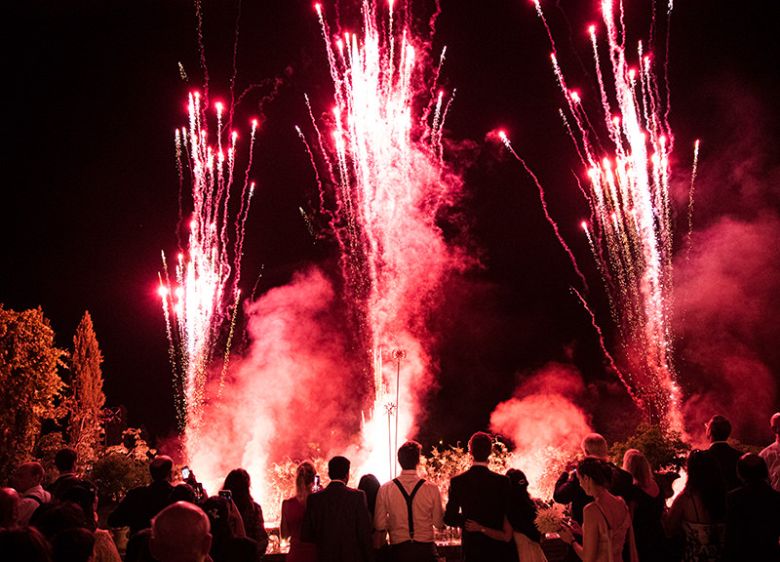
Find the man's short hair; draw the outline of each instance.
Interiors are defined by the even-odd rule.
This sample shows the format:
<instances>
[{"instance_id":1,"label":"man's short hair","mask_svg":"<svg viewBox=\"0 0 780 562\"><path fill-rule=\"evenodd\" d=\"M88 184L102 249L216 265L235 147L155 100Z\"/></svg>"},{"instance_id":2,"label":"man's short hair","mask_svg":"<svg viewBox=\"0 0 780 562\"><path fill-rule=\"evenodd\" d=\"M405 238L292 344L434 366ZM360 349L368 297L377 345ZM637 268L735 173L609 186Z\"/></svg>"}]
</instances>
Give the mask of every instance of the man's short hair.
<instances>
[{"instance_id":1,"label":"man's short hair","mask_svg":"<svg viewBox=\"0 0 780 562\"><path fill-rule=\"evenodd\" d=\"M71 448L64 448L57 451L54 460L56 467L60 473L72 472L74 471L77 459L77 454L75 450Z\"/></svg>"},{"instance_id":2,"label":"man's short hair","mask_svg":"<svg viewBox=\"0 0 780 562\"><path fill-rule=\"evenodd\" d=\"M767 465L764 459L760 456L754 453L746 453L740 457L737 463L737 474L741 480L747 483L755 483L769 479L769 474Z\"/></svg>"},{"instance_id":3,"label":"man's short hair","mask_svg":"<svg viewBox=\"0 0 780 562\"><path fill-rule=\"evenodd\" d=\"M347 480L350 468L350 461L346 457L340 456L335 456L328 461L328 475L331 480Z\"/></svg>"},{"instance_id":4,"label":"man's short hair","mask_svg":"<svg viewBox=\"0 0 780 562\"><path fill-rule=\"evenodd\" d=\"M582 449L586 456L590 456L605 459L609 456L608 446L605 438L600 433L590 433L584 437L582 443Z\"/></svg>"},{"instance_id":5,"label":"man's short hair","mask_svg":"<svg viewBox=\"0 0 780 562\"><path fill-rule=\"evenodd\" d=\"M407 470L415 469L419 463L422 449L421 445L415 441L408 441L399 448L397 455L399 463L402 469Z\"/></svg>"},{"instance_id":6,"label":"man's short hair","mask_svg":"<svg viewBox=\"0 0 780 562\"><path fill-rule=\"evenodd\" d=\"M707 425L709 435L713 441L723 441L727 440L731 433L732 427L728 419L720 415L715 415L710 420Z\"/></svg>"},{"instance_id":7,"label":"man's short hair","mask_svg":"<svg viewBox=\"0 0 780 562\"><path fill-rule=\"evenodd\" d=\"M480 431L473 434L470 439L468 445L469 451L475 462L487 462L488 459L492 451L493 440L489 434Z\"/></svg>"},{"instance_id":8,"label":"man's short hair","mask_svg":"<svg viewBox=\"0 0 780 562\"><path fill-rule=\"evenodd\" d=\"M21 464L17 469L20 473L28 474L38 485L42 482L45 476L45 471L41 463L36 461L32 461Z\"/></svg>"},{"instance_id":9,"label":"man's short hair","mask_svg":"<svg viewBox=\"0 0 780 562\"><path fill-rule=\"evenodd\" d=\"M152 480L156 482L170 480L173 468L173 461L170 457L163 455L158 455L150 462L149 469Z\"/></svg>"}]
</instances>

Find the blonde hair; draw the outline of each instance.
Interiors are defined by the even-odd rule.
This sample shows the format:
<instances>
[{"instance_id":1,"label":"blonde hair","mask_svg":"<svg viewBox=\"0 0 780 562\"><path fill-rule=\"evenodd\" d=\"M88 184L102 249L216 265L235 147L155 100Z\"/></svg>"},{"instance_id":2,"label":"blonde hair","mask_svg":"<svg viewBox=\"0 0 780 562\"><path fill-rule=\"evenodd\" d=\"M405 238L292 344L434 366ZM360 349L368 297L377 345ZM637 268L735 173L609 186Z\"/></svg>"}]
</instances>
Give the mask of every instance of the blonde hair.
<instances>
[{"instance_id":1,"label":"blonde hair","mask_svg":"<svg viewBox=\"0 0 780 562\"><path fill-rule=\"evenodd\" d=\"M317 474L315 466L310 461L304 461L297 467L295 480L296 492L296 496L301 502L305 502L308 496L311 494L316 474Z\"/></svg>"},{"instance_id":2,"label":"blonde hair","mask_svg":"<svg viewBox=\"0 0 780 562\"><path fill-rule=\"evenodd\" d=\"M654 480L652 469L649 462L643 454L638 449L628 449L625 453L623 459L623 469L630 473L636 482L643 488L651 487Z\"/></svg>"}]
</instances>

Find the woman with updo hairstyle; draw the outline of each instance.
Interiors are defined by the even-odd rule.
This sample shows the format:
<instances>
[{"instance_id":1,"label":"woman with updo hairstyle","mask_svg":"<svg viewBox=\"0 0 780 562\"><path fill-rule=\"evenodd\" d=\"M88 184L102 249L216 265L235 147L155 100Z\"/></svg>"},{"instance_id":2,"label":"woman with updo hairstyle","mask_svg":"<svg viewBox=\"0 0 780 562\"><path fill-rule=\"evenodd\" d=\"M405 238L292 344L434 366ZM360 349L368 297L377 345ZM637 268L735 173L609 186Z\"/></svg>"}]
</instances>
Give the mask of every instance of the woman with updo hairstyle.
<instances>
[{"instance_id":1,"label":"woman with updo hairstyle","mask_svg":"<svg viewBox=\"0 0 780 562\"><path fill-rule=\"evenodd\" d=\"M579 545L570 529L564 527L560 534L562 539L573 547L575 553L585 562L619 562L622 558L622 551L627 543L630 562L639 562L634 538L631 515L626 504L622 499L611 494L608 490L612 480L612 470L610 465L600 459L589 457L579 463L576 473L582 488L586 494L594 498L583 510L583 544Z\"/></svg>"},{"instance_id":2,"label":"woman with updo hairstyle","mask_svg":"<svg viewBox=\"0 0 780 562\"><path fill-rule=\"evenodd\" d=\"M296 492L294 496L283 501L281 518L280 531L282 537L290 540L290 547L286 562L316 562L316 554L315 545L300 541L301 529L307 501L309 496L313 493L317 473L313 463L304 460L297 468L295 482Z\"/></svg>"}]
</instances>

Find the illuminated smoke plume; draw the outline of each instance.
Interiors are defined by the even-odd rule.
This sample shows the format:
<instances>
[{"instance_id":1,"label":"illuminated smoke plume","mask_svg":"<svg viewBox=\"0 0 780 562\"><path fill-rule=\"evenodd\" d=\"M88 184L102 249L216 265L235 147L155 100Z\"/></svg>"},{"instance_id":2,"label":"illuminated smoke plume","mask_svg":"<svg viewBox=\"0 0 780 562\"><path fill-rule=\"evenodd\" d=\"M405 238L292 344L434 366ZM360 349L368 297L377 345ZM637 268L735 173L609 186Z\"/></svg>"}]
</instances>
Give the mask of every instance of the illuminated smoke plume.
<instances>
[{"instance_id":1,"label":"illuminated smoke plume","mask_svg":"<svg viewBox=\"0 0 780 562\"><path fill-rule=\"evenodd\" d=\"M585 391L581 375L573 366L557 363L550 363L524 381L516 390L513 398L499 404L492 413L490 419L491 430L510 438L514 445L511 463L513 467L523 470L529 481L529 491L533 496L545 499L552 498L555 482L568 463L580 453L582 437L591 431L589 419L577 403Z\"/></svg>"},{"instance_id":2,"label":"illuminated smoke plume","mask_svg":"<svg viewBox=\"0 0 780 562\"><path fill-rule=\"evenodd\" d=\"M599 51L596 26L589 27L599 92L602 123L597 130L586 112L579 92L569 87L559 64L552 33L545 19L539 0L533 1L553 46L551 58L555 76L566 100L566 111L561 110L561 116L579 155L585 173L580 187L590 207L591 217L581 224L605 287L619 344L616 360L612 359L593 313L584 297L577 293L599 333L603 350L632 397L654 421L677 430L684 428L680 408L680 392L672 359L673 348L670 321L672 294L672 214L669 191L671 172L670 161L673 139L666 117L666 98L660 94L653 58L639 42L633 64L626 50L622 3L605 0L600 2L608 55L605 64ZM506 135L501 136L507 148L525 165L512 148ZM544 204L544 191L536 180Z\"/></svg>"},{"instance_id":3,"label":"illuminated smoke plume","mask_svg":"<svg viewBox=\"0 0 780 562\"><path fill-rule=\"evenodd\" d=\"M449 104L442 91L436 91L443 52L435 69L430 68L426 43L413 34L407 9L396 12L392 1L380 8L373 1L362 2L361 33L331 31L320 4L316 4L334 87L334 106L324 119L312 119L315 151L309 151L319 179L322 207L339 247L347 302L352 304L354 329L358 331L365 351L365 377L370 378L371 398L364 410L363 444L369 459L361 468L387 480L396 469L394 448L413 433L418 398L428 387L435 369L425 325L427 313L435 306L442 279L457 261L436 223L439 211L453 202L461 183L447 172L443 159L442 128ZM310 142L298 129L308 149Z\"/></svg>"},{"instance_id":4,"label":"illuminated smoke plume","mask_svg":"<svg viewBox=\"0 0 780 562\"><path fill-rule=\"evenodd\" d=\"M243 250L244 228L254 187L249 180L257 121L252 121L248 163L244 174L234 183L235 162L238 132L225 130L223 104L215 103L216 131L213 136L209 134L206 111L198 92L189 94L189 126L177 129L175 133L177 161L181 184L190 183L192 208L188 223L187 247L179 252L171 272L163 252L163 271L160 275L159 291L165 316L170 358L173 370L178 429L184 432L185 457L190 445L198 440L198 434L204 422L203 408L209 398L208 385L212 360L224 356L224 368L220 372L220 379L225 373L239 299L240 263ZM221 390L221 379L217 391Z\"/></svg>"},{"instance_id":5,"label":"illuminated smoke plume","mask_svg":"<svg viewBox=\"0 0 780 562\"><path fill-rule=\"evenodd\" d=\"M190 443L190 461L197 475L211 491L216 491L229 470L239 467L247 468L252 478L254 495L261 501L268 520L276 519L282 498L269 482L268 469L287 458L300 459L332 455L347 450L359 428L359 414L354 406L356 398L350 391L355 374L349 370L350 362L339 312L340 303L329 280L317 268L295 275L289 284L271 290L245 308L250 346L242 359L234 360L225 380L226 389L221 398L206 405L204 416L209 421L201 426L197 441Z\"/></svg>"}]
</instances>

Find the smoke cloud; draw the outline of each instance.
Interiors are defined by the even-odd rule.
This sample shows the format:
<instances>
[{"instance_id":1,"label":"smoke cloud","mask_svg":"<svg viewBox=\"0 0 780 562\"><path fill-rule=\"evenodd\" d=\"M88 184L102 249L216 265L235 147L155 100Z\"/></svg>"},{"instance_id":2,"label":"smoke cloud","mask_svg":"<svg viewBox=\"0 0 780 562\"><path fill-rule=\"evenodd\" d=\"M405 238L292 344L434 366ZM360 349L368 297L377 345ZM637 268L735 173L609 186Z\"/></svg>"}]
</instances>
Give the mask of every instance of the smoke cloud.
<instances>
[{"instance_id":1,"label":"smoke cloud","mask_svg":"<svg viewBox=\"0 0 780 562\"><path fill-rule=\"evenodd\" d=\"M513 398L499 404L492 413L490 419L491 430L509 437L515 445L511 465L524 471L529 481L530 494L545 498L551 498L555 481L567 463L579 453L581 440L585 434L592 431L588 417L577 403L586 391L581 375L573 366L551 362L524 380L518 387Z\"/></svg>"},{"instance_id":2,"label":"smoke cloud","mask_svg":"<svg viewBox=\"0 0 780 562\"><path fill-rule=\"evenodd\" d=\"M271 290L255 302L245 305L251 344L244 358L232 366L225 382L225 391L220 398L208 404L204 417L207 421L197 432L198 440L190 443L191 462L199 477L212 489L217 488L229 470L242 466L251 473L255 495L269 507L278 506L282 498L271 497L273 490L266 488L266 471L273 463L289 457L300 458L342 452L359 430L360 418L354 404L360 404L363 390L353 382L360 379L349 370L348 346L339 327L338 301L332 284L320 270L313 268L295 275L289 284Z\"/></svg>"},{"instance_id":3,"label":"smoke cloud","mask_svg":"<svg viewBox=\"0 0 780 562\"><path fill-rule=\"evenodd\" d=\"M766 213L751 221L726 217L693 236L693 250L689 260L678 265L677 308L682 361L679 367L683 383L693 387L685 405L687 424L696 433L702 431L704 422L717 412L731 418L737 438L760 441L777 400L777 377L769 366L774 352L776 362L776 320L780 311L780 272L777 267L779 257L777 243L780 239L780 219L775 213Z\"/></svg>"}]
</instances>

